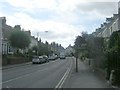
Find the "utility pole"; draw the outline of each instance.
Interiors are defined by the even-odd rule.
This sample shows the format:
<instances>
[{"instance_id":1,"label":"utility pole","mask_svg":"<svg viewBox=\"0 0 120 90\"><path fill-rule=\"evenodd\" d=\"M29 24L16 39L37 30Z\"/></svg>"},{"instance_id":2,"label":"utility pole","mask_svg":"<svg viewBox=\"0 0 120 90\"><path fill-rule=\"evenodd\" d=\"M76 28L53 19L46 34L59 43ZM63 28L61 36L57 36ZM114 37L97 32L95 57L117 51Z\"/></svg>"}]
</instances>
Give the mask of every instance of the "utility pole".
<instances>
[{"instance_id":1,"label":"utility pole","mask_svg":"<svg viewBox=\"0 0 120 90\"><path fill-rule=\"evenodd\" d=\"M2 31L2 18L0 16L0 82L2 82L2 38L3 40ZM0 86L0 89L2 89L2 83Z\"/></svg>"}]
</instances>

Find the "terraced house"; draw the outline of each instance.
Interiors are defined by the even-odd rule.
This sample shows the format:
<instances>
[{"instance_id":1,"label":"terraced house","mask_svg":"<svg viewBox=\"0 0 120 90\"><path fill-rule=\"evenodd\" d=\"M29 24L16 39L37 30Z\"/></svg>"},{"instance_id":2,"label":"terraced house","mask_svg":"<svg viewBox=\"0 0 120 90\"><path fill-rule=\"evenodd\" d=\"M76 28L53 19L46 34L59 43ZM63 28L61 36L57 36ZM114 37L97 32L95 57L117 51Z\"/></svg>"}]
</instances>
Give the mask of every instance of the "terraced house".
<instances>
[{"instance_id":1,"label":"terraced house","mask_svg":"<svg viewBox=\"0 0 120 90\"><path fill-rule=\"evenodd\" d=\"M109 39L109 38L113 32L120 30L120 18L119 20L120 16L120 2L118 2L118 14L113 14L113 17L109 18L106 18L106 21L102 24L101 24L100 28L97 28L95 32L94 32L91 34L95 37L102 37L108 39Z\"/></svg>"},{"instance_id":2,"label":"terraced house","mask_svg":"<svg viewBox=\"0 0 120 90\"><path fill-rule=\"evenodd\" d=\"M2 24L1 23L2 35L2 54L5 55L3 54L8 54L13 52L13 48L11 47L8 39L12 30L12 27L6 24L6 18L4 17L0 17L1 22Z\"/></svg>"},{"instance_id":3,"label":"terraced house","mask_svg":"<svg viewBox=\"0 0 120 90\"><path fill-rule=\"evenodd\" d=\"M3 55L12 54L16 52L16 49L11 46L9 42L9 37L13 29L13 27L9 25L6 24L6 17L0 17L1 27L0 25L1 29L2 34L1 32L2 36L2 53ZM31 36L31 34L30 29L29 31L25 31L30 37L31 38L31 42L29 47L28 48L28 49L34 46L35 45L37 45L38 41L34 36ZM20 26L19 24L18 26ZM22 50L21 52L23 52Z\"/></svg>"},{"instance_id":4,"label":"terraced house","mask_svg":"<svg viewBox=\"0 0 120 90\"><path fill-rule=\"evenodd\" d=\"M118 31L119 29L118 30L118 25L119 15L117 14L113 14L113 17L109 18L106 18L106 23L105 21L102 25L101 23L101 27L96 29L96 31L92 33L94 35L92 36L98 37L102 37L107 39L108 38L109 38L114 31Z\"/></svg>"}]
</instances>

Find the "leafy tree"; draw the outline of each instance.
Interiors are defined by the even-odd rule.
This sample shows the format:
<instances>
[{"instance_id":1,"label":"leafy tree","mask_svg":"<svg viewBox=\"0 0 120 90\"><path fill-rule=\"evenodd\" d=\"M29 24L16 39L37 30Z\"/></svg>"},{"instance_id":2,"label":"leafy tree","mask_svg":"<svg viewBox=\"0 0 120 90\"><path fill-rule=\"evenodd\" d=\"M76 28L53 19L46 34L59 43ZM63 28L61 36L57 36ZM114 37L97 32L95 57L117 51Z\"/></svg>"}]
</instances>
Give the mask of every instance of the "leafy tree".
<instances>
[{"instance_id":1,"label":"leafy tree","mask_svg":"<svg viewBox=\"0 0 120 90\"><path fill-rule=\"evenodd\" d=\"M115 33L114 31L110 38L109 43L108 49L109 47L109 49L113 49L113 47L116 51L120 51L120 31L116 31Z\"/></svg>"},{"instance_id":2,"label":"leafy tree","mask_svg":"<svg viewBox=\"0 0 120 90\"><path fill-rule=\"evenodd\" d=\"M78 47L76 48L81 47L81 45L86 43L84 38L81 36L77 36L77 37L75 41L75 46Z\"/></svg>"},{"instance_id":3,"label":"leafy tree","mask_svg":"<svg viewBox=\"0 0 120 90\"><path fill-rule=\"evenodd\" d=\"M33 54L36 55L38 54L38 51L39 47L37 46L33 46L32 49Z\"/></svg>"},{"instance_id":4,"label":"leafy tree","mask_svg":"<svg viewBox=\"0 0 120 90\"><path fill-rule=\"evenodd\" d=\"M38 55L48 55L52 52L51 51L49 47L49 43L46 41L45 43L39 42L38 47Z\"/></svg>"},{"instance_id":5,"label":"leafy tree","mask_svg":"<svg viewBox=\"0 0 120 90\"><path fill-rule=\"evenodd\" d=\"M89 34L87 32L83 32L81 33L83 38L86 39L88 38Z\"/></svg>"},{"instance_id":6,"label":"leafy tree","mask_svg":"<svg viewBox=\"0 0 120 90\"><path fill-rule=\"evenodd\" d=\"M100 37L97 37L89 36L86 41L87 43L87 49L86 47L87 51L87 57L93 59L93 62L92 62L94 66L102 69L106 66L104 64L106 57L105 59L104 48L104 39Z\"/></svg>"},{"instance_id":7,"label":"leafy tree","mask_svg":"<svg viewBox=\"0 0 120 90\"><path fill-rule=\"evenodd\" d=\"M29 46L30 42L30 38L25 32L20 30L21 29L16 30L15 27L11 34L9 38L11 46L19 49L24 49Z\"/></svg>"},{"instance_id":8,"label":"leafy tree","mask_svg":"<svg viewBox=\"0 0 120 90\"><path fill-rule=\"evenodd\" d=\"M81 36L77 36L77 38L76 38L74 47L75 49L75 55L77 58L80 52L81 50L82 52L83 47L82 46L86 43L85 39Z\"/></svg>"}]
</instances>

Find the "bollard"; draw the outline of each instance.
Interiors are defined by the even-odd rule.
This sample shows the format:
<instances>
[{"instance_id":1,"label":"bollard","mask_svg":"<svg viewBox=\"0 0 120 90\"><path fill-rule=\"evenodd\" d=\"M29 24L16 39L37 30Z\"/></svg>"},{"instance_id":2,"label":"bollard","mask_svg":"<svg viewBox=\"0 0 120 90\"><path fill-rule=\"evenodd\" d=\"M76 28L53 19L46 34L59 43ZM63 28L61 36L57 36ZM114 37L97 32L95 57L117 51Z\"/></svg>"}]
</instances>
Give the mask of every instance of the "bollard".
<instances>
[{"instance_id":1,"label":"bollard","mask_svg":"<svg viewBox=\"0 0 120 90\"><path fill-rule=\"evenodd\" d=\"M109 80L112 85L114 84L114 79L115 81L114 74L115 70L111 70L111 72Z\"/></svg>"}]
</instances>

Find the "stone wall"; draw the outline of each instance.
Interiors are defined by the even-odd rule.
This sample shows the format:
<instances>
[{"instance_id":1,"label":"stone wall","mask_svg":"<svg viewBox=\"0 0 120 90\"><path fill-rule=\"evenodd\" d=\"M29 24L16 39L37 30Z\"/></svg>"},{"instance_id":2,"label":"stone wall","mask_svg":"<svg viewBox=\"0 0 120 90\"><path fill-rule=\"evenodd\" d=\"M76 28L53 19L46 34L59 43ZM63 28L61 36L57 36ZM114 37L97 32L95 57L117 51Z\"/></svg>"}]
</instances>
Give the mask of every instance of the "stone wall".
<instances>
[{"instance_id":1,"label":"stone wall","mask_svg":"<svg viewBox=\"0 0 120 90\"><path fill-rule=\"evenodd\" d=\"M19 64L28 62L32 61L27 57L15 57L11 56L13 57L8 57L4 56L2 62L3 67L4 66L7 65Z\"/></svg>"}]
</instances>

